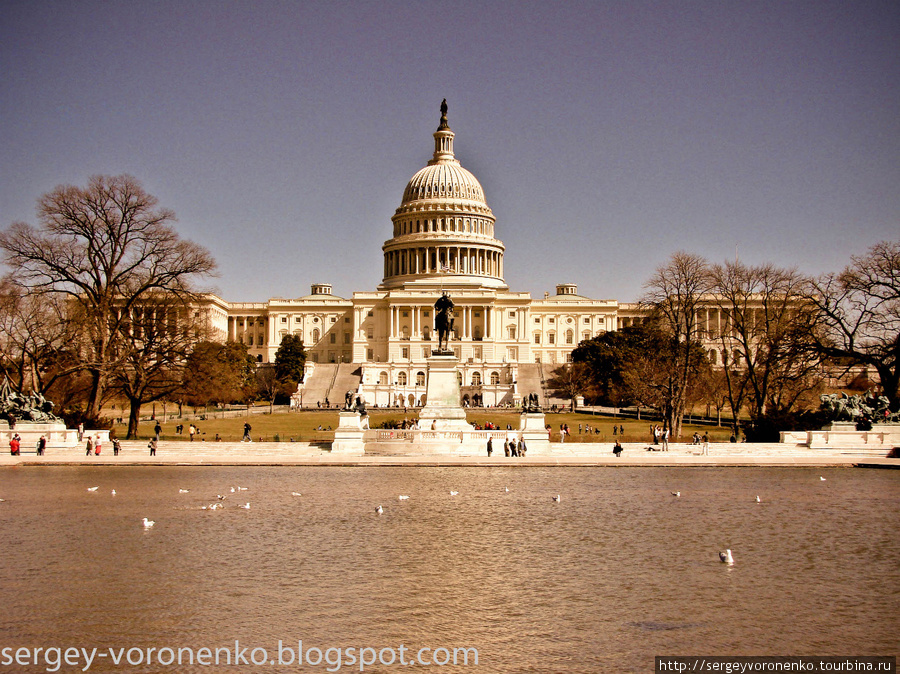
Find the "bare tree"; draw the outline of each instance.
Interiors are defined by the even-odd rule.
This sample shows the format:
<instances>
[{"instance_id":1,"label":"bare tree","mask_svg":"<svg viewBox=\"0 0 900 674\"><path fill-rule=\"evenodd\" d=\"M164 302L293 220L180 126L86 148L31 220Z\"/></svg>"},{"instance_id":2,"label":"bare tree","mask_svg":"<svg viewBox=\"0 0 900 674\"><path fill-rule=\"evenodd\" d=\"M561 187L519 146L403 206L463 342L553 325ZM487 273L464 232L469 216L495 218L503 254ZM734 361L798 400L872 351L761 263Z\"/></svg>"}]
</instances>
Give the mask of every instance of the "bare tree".
<instances>
[{"instance_id":1,"label":"bare tree","mask_svg":"<svg viewBox=\"0 0 900 674\"><path fill-rule=\"evenodd\" d=\"M570 405L574 409L576 397L585 393L590 385L587 367L584 363L572 363L562 365L553 370L551 378L547 382L548 388L557 396L570 401Z\"/></svg>"},{"instance_id":2,"label":"bare tree","mask_svg":"<svg viewBox=\"0 0 900 674\"><path fill-rule=\"evenodd\" d=\"M736 420L745 394L752 418L757 419L771 413L778 414L790 411L805 394L818 386L821 372L819 359L811 348L816 322L816 310L803 297L804 279L796 271L777 268L772 265L750 266L735 262L714 266L711 270L716 298L724 315L725 324L718 333L734 414Z\"/></svg>"},{"instance_id":3,"label":"bare tree","mask_svg":"<svg viewBox=\"0 0 900 674\"><path fill-rule=\"evenodd\" d=\"M125 396L130 404L127 438L136 438L142 404L165 398L181 387L189 355L195 343L204 336L205 328L202 317L178 295L171 293L157 293L152 296L145 297L139 306L133 306L127 316L117 316L117 323L120 327L112 347L117 364L110 377L110 387Z\"/></svg>"},{"instance_id":4,"label":"bare tree","mask_svg":"<svg viewBox=\"0 0 900 674\"><path fill-rule=\"evenodd\" d=\"M83 369L89 373L91 382L87 405L87 416L98 418L110 376L120 364L121 351L113 349L123 328L122 319L155 293L166 292L185 298L193 297L195 279L215 272L215 263L205 248L180 238L171 225L175 216L170 210L157 207L158 200L143 189L132 176L93 176L86 187L61 186L40 198L38 209L39 228L19 222L0 234L0 247L14 283L34 294L60 295L66 298L70 320L77 318L85 341L79 355Z\"/></svg>"},{"instance_id":5,"label":"bare tree","mask_svg":"<svg viewBox=\"0 0 900 674\"><path fill-rule=\"evenodd\" d=\"M853 256L850 264L840 274L829 274L809 282L806 300L820 309L821 329L817 346L821 354L830 359L841 360L874 368L880 379L884 395L890 400L892 411L900 410L900 241L884 241L875 245L863 256Z\"/></svg>"},{"instance_id":6,"label":"bare tree","mask_svg":"<svg viewBox=\"0 0 900 674\"><path fill-rule=\"evenodd\" d=\"M662 329L670 334L675 342L675 357L670 378L665 395L667 399L663 407L665 411L665 422L674 438L680 437L683 417L687 402L689 388L704 360L702 353L697 347L701 338L697 310L703 306L710 288L711 281L707 262L702 257L684 252L676 252L666 265L659 267L646 285L642 303L650 306Z\"/></svg>"}]
</instances>

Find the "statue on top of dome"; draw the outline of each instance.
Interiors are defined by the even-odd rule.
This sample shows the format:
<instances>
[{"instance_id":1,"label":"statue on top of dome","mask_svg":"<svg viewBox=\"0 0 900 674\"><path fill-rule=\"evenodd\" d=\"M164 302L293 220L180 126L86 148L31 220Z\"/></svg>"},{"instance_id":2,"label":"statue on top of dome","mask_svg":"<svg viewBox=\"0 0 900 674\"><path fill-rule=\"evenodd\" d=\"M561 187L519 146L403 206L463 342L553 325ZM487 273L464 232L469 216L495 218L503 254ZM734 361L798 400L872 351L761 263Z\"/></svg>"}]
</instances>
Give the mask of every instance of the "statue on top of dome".
<instances>
[{"instance_id":1,"label":"statue on top of dome","mask_svg":"<svg viewBox=\"0 0 900 674\"><path fill-rule=\"evenodd\" d=\"M448 109L446 98L445 97L442 101L440 108L442 115L440 120L440 124L438 130L449 129L447 117L447 113Z\"/></svg>"}]
</instances>

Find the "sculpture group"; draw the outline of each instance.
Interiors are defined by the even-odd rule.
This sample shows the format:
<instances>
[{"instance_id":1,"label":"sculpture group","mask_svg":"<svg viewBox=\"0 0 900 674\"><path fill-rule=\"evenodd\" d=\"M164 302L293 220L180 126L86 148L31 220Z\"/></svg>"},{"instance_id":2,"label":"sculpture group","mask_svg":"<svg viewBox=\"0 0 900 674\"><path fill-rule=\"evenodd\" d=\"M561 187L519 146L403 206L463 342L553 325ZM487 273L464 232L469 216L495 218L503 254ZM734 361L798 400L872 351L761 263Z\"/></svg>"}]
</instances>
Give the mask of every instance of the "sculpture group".
<instances>
[{"instance_id":1,"label":"sculpture group","mask_svg":"<svg viewBox=\"0 0 900 674\"><path fill-rule=\"evenodd\" d=\"M24 421L41 423L54 422L59 420L52 412L54 404L46 399L41 393L33 391L29 394L14 391L7 377L0 387L0 419L5 420L13 427L17 421Z\"/></svg>"},{"instance_id":2,"label":"sculpture group","mask_svg":"<svg viewBox=\"0 0 900 674\"><path fill-rule=\"evenodd\" d=\"M849 396L845 393L837 394L824 394L820 396L821 409L827 413L830 421L842 421L855 422L865 419L875 423L896 422L900 421L900 413L891 413L889 408L890 402L886 396L877 396L870 391L863 395L855 395Z\"/></svg>"}]
</instances>

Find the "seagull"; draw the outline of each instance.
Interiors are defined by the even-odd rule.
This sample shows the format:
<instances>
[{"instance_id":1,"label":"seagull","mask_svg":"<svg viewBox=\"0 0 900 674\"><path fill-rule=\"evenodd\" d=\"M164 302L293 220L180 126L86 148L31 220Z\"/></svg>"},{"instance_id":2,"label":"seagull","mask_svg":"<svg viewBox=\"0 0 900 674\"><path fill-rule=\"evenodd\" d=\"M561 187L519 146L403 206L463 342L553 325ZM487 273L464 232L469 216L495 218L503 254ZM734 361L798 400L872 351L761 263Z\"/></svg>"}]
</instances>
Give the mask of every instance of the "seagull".
<instances>
[{"instance_id":1,"label":"seagull","mask_svg":"<svg viewBox=\"0 0 900 674\"><path fill-rule=\"evenodd\" d=\"M450 495L453 496L455 496L459 494L459 492L457 491L450 491Z\"/></svg>"},{"instance_id":2,"label":"seagull","mask_svg":"<svg viewBox=\"0 0 900 674\"><path fill-rule=\"evenodd\" d=\"M183 494L185 493L189 493L189 490L185 489L179 489L179 493Z\"/></svg>"},{"instance_id":3,"label":"seagull","mask_svg":"<svg viewBox=\"0 0 900 674\"><path fill-rule=\"evenodd\" d=\"M250 509L250 504L249 502L239 506L240 508L245 509Z\"/></svg>"},{"instance_id":4,"label":"seagull","mask_svg":"<svg viewBox=\"0 0 900 674\"><path fill-rule=\"evenodd\" d=\"M375 508L375 512L380 515L383 513L383 507L380 505Z\"/></svg>"},{"instance_id":5,"label":"seagull","mask_svg":"<svg viewBox=\"0 0 900 674\"><path fill-rule=\"evenodd\" d=\"M820 477L820 481L826 481L826 478L821 476Z\"/></svg>"},{"instance_id":6,"label":"seagull","mask_svg":"<svg viewBox=\"0 0 900 674\"><path fill-rule=\"evenodd\" d=\"M401 500L408 500L410 496L406 495L399 495L398 499Z\"/></svg>"},{"instance_id":7,"label":"seagull","mask_svg":"<svg viewBox=\"0 0 900 674\"><path fill-rule=\"evenodd\" d=\"M205 510L214 510L225 507L224 506L224 504L220 503L215 503L205 506L200 507Z\"/></svg>"},{"instance_id":8,"label":"seagull","mask_svg":"<svg viewBox=\"0 0 900 674\"><path fill-rule=\"evenodd\" d=\"M552 497L552 500L555 502L559 502L561 501L561 497L558 493L558 495Z\"/></svg>"},{"instance_id":9,"label":"seagull","mask_svg":"<svg viewBox=\"0 0 900 674\"><path fill-rule=\"evenodd\" d=\"M143 519L143 525L145 529L148 529L153 527L156 521L152 521L145 517Z\"/></svg>"},{"instance_id":10,"label":"seagull","mask_svg":"<svg viewBox=\"0 0 900 674\"><path fill-rule=\"evenodd\" d=\"M96 487L87 488L87 491L92 492L96 492L99 488L98 486L94 486Z\"/></svg>"},{"instance_id":11,"label":"seagull","mask_svg":"<svg viewBox=\"0 0 900 674\"><path fill-rule=\"evenodd\" d=\"M505 492L509 493L508 492L510 491L508 487L505 487Z\"/></svg>"},{"instance_id":12,"label":"seagull","mask_svg":"<svg viewBox=\"0 0 900 674\"><path fill-rule=\"evenodd\" d=\"M758 494L756 497L756 501L757 503L761 503L761 500Z\"/></svg>"},{"instance_id":13,"label":"seagull","mask_svg":"<svg viewBox=\"0 0 900 674\"><path fill-rule=\"evenodd\" d=\"M676 497L680 497L680 491L675 491L677 492L671 492L672 495Z\"/></svg>"},{"instance_id":14,"label":"seagull","mask_svg":"<svg viewBox=\"0 0 900 674\"><path fill-rule=\"evenodd\" d=\"M291 495L297 497L302 496L302 493L298 492L292 492Z\"/></svg>"},{"instance_id":15,"label":"seagull","mask_svg":"<svg viewBox=\"0 0 900 674\"><path fill-rule=\"evenodd\" d=\"M236 491L234 487L231 487L230 490L231 493L235 493L235 491Z\"/></svg>"},{"instance_id":16,"label":"seagull","mask_svg":"<svg viewBox=\"0 0 900 674\"><path fill-rule=\"evenodd\" d=\"M222 500L226 499L226 496L224 495L217 495L217 499L221 501Z\"/></svg>"},{"instance_id":17,"label":"seagull","mask_svg":"<svg viewBox=\"0 0 900 674\"><path fill-rule=\"evenodd\" d=\"M0 498L0 502L4 502L7 500Z\"/></svg>"},{"instance_id":18,"label":"seagull","mask_svg":"<svg viewBox=\"0 0 900 674\"><path fill-rule=\"evenodd\" d=\"M250 488L238 486L237 489L239 491L245 491L249 489Z\"/></svg>"},{"instance_id":19,"label":"seagull","mask_svg":"<svg viewBox=\"0 0 900 674\"><path fill-rule=\"evenodd\" d=\"M115 496L117 492L116 491L114 488L111 492L111 495L114 496Z\"/></svg>"},{"instance_id":20,"label":"seagull","mask_svg":"<svg viewBox=\"0 0 900 674\"><path fill-rule=\"evenodd\" d=\"M727 549L723 552L719 552L720 561L730 566L734 564L734 560L730 549Z\"/></svg>"}]
</instances>

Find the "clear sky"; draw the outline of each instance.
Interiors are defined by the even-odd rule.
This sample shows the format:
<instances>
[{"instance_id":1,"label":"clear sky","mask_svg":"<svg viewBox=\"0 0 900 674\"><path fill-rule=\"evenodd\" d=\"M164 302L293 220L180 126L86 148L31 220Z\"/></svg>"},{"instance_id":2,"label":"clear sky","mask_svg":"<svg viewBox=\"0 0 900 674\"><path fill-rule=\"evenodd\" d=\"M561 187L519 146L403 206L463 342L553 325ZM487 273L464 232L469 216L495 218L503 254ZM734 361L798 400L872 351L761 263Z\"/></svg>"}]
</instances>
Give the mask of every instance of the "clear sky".
<instances>
[{"instance_id":1,"label":"clear sky","mask_svg":"<svg viewBox=\"0 0 900 674\"><path fill-rule=\"evenodd\" d=\"M580 2L268 1L0 1L0 228L19 220L35 223L35 200L61 183L84 185L93 174L132 174L177 215L180 234L207 247L220 264L220 276L211 282L226 301L252 301L307 295L311 283L330 282L340 296L375 289L383 273L381 246L391 235L391 220L409 178L431 158L441 99L447 98L457 157L480 181L497 220L496 236L505 243L506 282L539 298L558 283L578 283L580 295L634 302L653 269L681 249L718 261L770 262L812 273L837 270L874 243L900 234L900 4L895 0L783 0L750 2L642 0Z\"/></svg>"}]
</instances>

